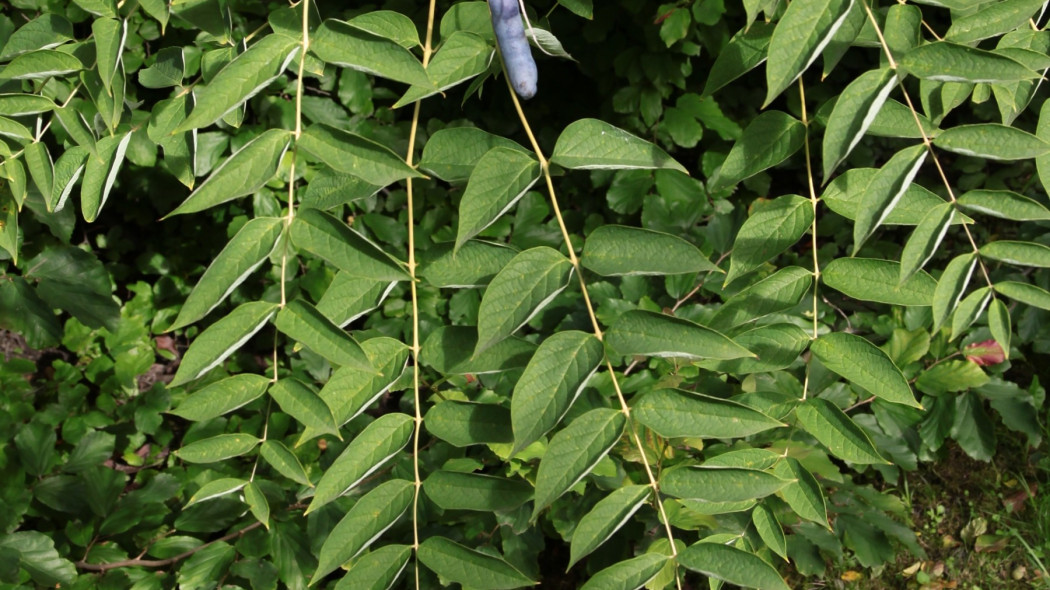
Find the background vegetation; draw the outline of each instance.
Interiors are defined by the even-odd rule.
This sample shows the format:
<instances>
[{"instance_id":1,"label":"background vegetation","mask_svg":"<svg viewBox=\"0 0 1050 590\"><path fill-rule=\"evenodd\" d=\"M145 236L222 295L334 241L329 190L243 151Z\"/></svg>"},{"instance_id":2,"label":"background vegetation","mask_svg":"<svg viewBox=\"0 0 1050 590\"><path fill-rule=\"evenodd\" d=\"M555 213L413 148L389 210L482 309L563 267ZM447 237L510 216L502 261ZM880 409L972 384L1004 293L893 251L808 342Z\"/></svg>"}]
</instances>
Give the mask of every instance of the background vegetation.
<instances>
[{"instance_id":1,"label":"background vegetation","mask_svg":"<svg viewBox=\"0 0 1050 590\"><path fill-rule=\"evenodd\" d=\"M613 1L537 0L526 5L539 73L538 94L522 103L506 84L486 2L267 3L233 0L13 0L0 15L0 483L0 585L6 587L157 588L620 587L1030 587L1050 584L1050 505L1045 494L1050 291L1050 103L1045 103L1050 44L1041 1L870 3L859 0Z\"/></svg>"}]
</instances>

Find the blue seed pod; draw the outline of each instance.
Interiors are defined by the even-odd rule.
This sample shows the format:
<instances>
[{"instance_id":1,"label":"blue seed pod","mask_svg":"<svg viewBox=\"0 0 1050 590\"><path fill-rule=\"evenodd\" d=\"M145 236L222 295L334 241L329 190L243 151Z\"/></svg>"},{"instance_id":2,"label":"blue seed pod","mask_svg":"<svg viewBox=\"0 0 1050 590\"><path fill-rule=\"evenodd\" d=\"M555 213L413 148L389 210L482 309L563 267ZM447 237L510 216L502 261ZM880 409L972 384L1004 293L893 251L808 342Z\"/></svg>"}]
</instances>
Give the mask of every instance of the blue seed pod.
<instances>
[{"instance_id":1,"label":"blue seed pod","mask_svg":"<svg viewBox=\"0 0 1050 590\"><path fill-rule=\"evenodd\" d=\"M506 72L516 93L523 99L528 99L534 96L537 90L538 72L525 33L519 9L518 0L488 0L495 34L503 59Z\"/></svg>"}]
</instances>

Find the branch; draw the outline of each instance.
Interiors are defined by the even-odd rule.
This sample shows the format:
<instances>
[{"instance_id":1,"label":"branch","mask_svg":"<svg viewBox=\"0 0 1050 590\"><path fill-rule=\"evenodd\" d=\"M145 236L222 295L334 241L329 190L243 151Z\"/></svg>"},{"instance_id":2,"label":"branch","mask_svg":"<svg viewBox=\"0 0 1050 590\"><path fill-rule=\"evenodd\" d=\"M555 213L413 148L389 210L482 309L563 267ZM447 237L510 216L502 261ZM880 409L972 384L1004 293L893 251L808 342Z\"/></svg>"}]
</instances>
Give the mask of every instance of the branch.
<instances>
[{"instance_id":1,"label":"branch","mask_svg":"<svg viewBox=\"0 0 1050 590\"><path fill-rule=\"evenodd\" d=\"M138 558L100 564L88 563L82 560L74 563L76 567L83 570L104 572L108 570L126 567L151 567L158 568L168 566L191 556L207 547L216 543L228 541L237 538L262 525L263 524L257 521L241 529L172 557L159 560L144 559Z\"/></svg>"}]
</instances>

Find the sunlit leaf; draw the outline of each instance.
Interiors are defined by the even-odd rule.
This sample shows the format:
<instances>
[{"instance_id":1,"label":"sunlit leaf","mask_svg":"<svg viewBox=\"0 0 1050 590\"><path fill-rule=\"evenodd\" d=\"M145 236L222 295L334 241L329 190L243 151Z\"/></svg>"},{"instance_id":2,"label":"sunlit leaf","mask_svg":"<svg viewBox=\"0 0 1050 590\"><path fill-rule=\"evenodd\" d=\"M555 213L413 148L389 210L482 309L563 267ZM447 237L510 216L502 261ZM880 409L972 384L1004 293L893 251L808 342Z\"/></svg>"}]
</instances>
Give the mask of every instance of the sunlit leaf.
<instances>
[{"instance_id":1,"label":"sunlit leaf","mask_svg":"<svg viewBox=\"0 0 1050 590\"><path fill-rule=\"evenodd\" d=\"M588 412L577 418L565 428L553 436L537 470L536 480L535 503L532 519L535 520L539 513L559 497L573 487L591 471L601 459L605 457L620 438L626 421L623 413L617 410L599 408Z\"/></svg>"}]
</instances>

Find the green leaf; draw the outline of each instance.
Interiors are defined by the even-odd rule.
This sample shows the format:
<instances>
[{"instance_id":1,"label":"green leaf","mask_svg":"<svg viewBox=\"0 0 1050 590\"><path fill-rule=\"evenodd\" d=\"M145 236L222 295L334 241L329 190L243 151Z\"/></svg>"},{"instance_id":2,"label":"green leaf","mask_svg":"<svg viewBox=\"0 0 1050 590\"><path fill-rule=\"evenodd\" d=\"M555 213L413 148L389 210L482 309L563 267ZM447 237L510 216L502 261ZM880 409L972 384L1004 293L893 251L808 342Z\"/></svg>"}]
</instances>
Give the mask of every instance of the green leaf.
<instances>
[{"instance_id":1,"label":"green leaf","mask_svg":"<svg viewBox=\"0 0 1050 590\"><path fill-rule=\"evenodd\" d=\"M59 157L54 166L54 172L51 192L45 195L48 199L47 206L49 211L57 212L62 210L76 183L80 178L86 166L86 161L90 154L88 150L79 146L72 146L64 151Z\"/></svg>"},{"instance_id":2,"label":"green leaf","mask_svg":"<svg viewBox=\"0 0 1050 590\"><path fill-rule=\"evenodd\" d=\"M764 471L743 468L687 466L668 470L660 478L661 491L674 497L712 503L737 502L765 497L783 488L789 482Z\"/></svg>"},{"instance_id":3,"label":"green leaf","mask_svg":"<svg viewBox=\"0 0 1050 590\"><path fill-rule=\"evenodd\" d=\"M378 469L395 455L408 443L413 431L413 421L411 417L401 413L390 413L382 416L371 423L349 443L324 474L317 485L313 499L306 510L308 514L345 494Z\"/></svg>"},{"instance_id":4,"label":"green leaf","mask_svg":"<svg viewBox=\"0 0 1050 590\"><path fill-rule=\"evenodd\" d=\"M651 487L643 485L629 485L615 490L601 500L586 514L581 517L572 535L570 550L570 558L566 572L578 561L598 548L622 527L646 502L650 495Z\"/></svg>"},{"instance_id":5,"label":"green leaf","mask_svg":"<svg viewBox=\"0 0 1050 590\"><path fill-rule=\"evenodd\" d=\"M39 422L29 422L21 427L13 439L14 444L18 451L18 458L27 473L34 476L42 476L46 474L52 469L55 452L57 437L54 429Z\"/></svg>"},{"instance_id":6,"label":"green leaf","mask_svg":"<svg viewBox=\"0 0 1050 590\"><path fill-rule=\"evenodd\" d=\"M638 421L665 438L731 438L744 437L786 425L740 403L701 394L677 390L664 389L647 393L632 407L632 414Z\"/></svg>"},{"instance_id":7,"label":"green leaf","mask_svg":"<svg viewBox=\"0 0 1050 590\"><path fill-rule=\"evenodd\" d=\"M223 461L246 454L257 446L262 441L254 436L247 434L222 434L189 443L176 451L176 455L184 461L191 463L213 463Z\"/></svg>"},{"instance_id":8,"label":"green leaf","mask_svg":"<svg viewBox=\"0 0 1050 590\"><path fill-rule=\"evenodd\" d=\"M338 271L316 306L318 310L335 324L342 328L376 308L384 301L396 284L396 281L379 281L357 277L343 271Z\"/></svg>"},{"instance_id":9,"label":"green leaf","mask_svg":"<svg viewBox=\"0 0 1050 590\"><path fill-rule=\"evenodd\" d=\"M548 247L537 247L517 254L493 279L483 294L478 313L478 343L473 355L475 359L484 351L496 343L508 337L524 325L566 287L572 271L572 264L562 254Z\"/></svg>"},{"instance_id":10,"label":"green leaf","mask_svg":"<svg viewBox=\"0 0 1050 590\"><path fill-rule=\"evenodd\" d=\"M433 258L428 257L421 265L417 274L432 286L444 288L474 288L486 286L497 273L513 259L517 252L512 248L499 244L475 240L469 240L456 251L451 247L437 246L428 251L428 255L433 252Z\"/></svg>"},{"instance_id":11,"label":"green leaf","mask_svg":"<svg viewBox=\"0 0 1050 590\"><path fill-rule=\"evenodd\" d=\"M405 48L409 49L420 46L419 36L415 25L410 18L401 13L389 10L374 10L352 18L347 24L352 27L393 41Z\"/></svg>"},{"instance_id":12,"label":"green leaf","mask_svg":"<svg viewBox=\"0 0 1050 590\"><path fill-rule=\"evenodd\" d=\"M602 121L594 119L581 119L569 125L559 136L551 157L551 163L570 169L673 169L688 174L688 170L656 145Z\"/></svg>"},{"instance_id":13,"label":"green leaf","mask_svg":"<svg viewBox=\"0 0 1050 590\"><path fill-rule=\"evenodd\" d=\"M395 479L381 484L360 498L335 526L325 540L318 555L318 567L311 578L310 585L314 585L341 565L357 556L367 548L396 522L412 503L414 484L408 481Z\"/></svg>"},{"instance_id":14,"label":"green leaf","mask_svg":"<svg viewBox=\"0 0 1050 590\"><path fill-rule=\"evenodd\" d=\"M81 208L83 216L86 221L91 222L95 220L108 199L123 161L128 144L131 139L131 132L118 136L109 136L101 139L96 143L97 156L89 156L86 163L81 190Z\"/></svg>"},{"instance_id":15,"label":"green leaf","mask_svg":"<svg viewBox=\"0 0 1050 590\"><path fill-rule=\"evenodd\" d=\"M23 145L34 141L34 135L20 122L4 117L0 117L0 137L5 137Z\"/></svg>"},{"instance_id":16,"label":"green leaf","mask_svg":"<svg viewBox=\"0 0 1050 590\"><path fill-rule=\"evenodd\" d=\"M537 470L536 479L535 504L532 516L534 522L540 512L584 478L608 453L620 438L626 421L623 413L617 410L598 408L581 415L566 427L553 436Z\"/></svg>"},{"instance_id":17,"label":"green leaf","mask_svg":"<svg viewBox=\"0 0 1050 590\"><path fill-rule=\"evenodd\" d=\"M1050 267L1050 247L1037 243L1029 242L1001 240L988 243L980 247L980 255L985 258L1020 266L1044 268Z\"/></svg>"},{"instance_id":18,"label":"green leaf","mask_svg":"<svg viewBox=\"0 0 1050 590\"><path fill-rule=\"evenodd\" d=\"M920 42L921 34L922 11L918 6L899 4L890 7L886 14L886 19L884 27L884 35L889 53L898 58Z\"/></svg>"},{"instance_id":19,"label":"green leaf","mask_svg":"<svg viewBox=\"0 0 1050 590\"><path fill-rule=\"evenodd\" d=\"M593 4L592 0L558 0L558 4L564 7L576 15L589 20L593 19Z\"/></svg>"},{"instance_id":20,"label":"green leaf","mask_svg":"<svg viewBox=\"0 0 1050 590\"><path fill-rule=\"evenodd\" d=\"M495 147L480 158L474 168L459 205L459 218L455 246L456 250L506 213L518 202L540 177L539 163L530 155L515 149L504 147Z\"/></svg>"},{"instance_id":21,"label":"green leaf","mask_svg":"<svg viewBox=\"0 0 1050 590\"><path fill-rule=\"evenodd\" d=\"M138 71L138 79L141 86L148 88L164 88L181 85L185 74L185 53L182 47L165 47L159 51L153 64Z\"/></svg>"},{"instance_id":22,"label":"green leaf","mask_svg":"<svg viewBox=\"0 0 1050 590\"><path fill-rule=\"evenodd\" d=\"M945 82L998 83L1040 78L1038 74L1020 63L1008 57L988 51L944 41L939 41L918 46L907 52L899 61L900 67L908 73L919 78Z\"/></svg>"},{"instance_id":23,"label":"green leaf","mask_svg":"<svg viewBox=\"0 0 1050 590\"><path fill-rule=\"evenodd\" d=\"M51 346L57 346L63 337L63 331L52 309L37 295L35 291L22 277L9 275L0 283L0 327L21 334L26 340L28 345L37 349L41 349ZM0 207L7 205L0 199ZM11 210L17 210L12 205ZM0 198L4 193L0 192Z\"/></svg>"},{"instance_id":24,"label":"green leaf","mask_svg":"<svg viewBox=\"0 0 1050 590\"><path fill-rule=\"evenodd\" d=\"M734 335L734 342L752 352L758 358L746 358L730 360L708 361L701 361L696 365L712 370L737 375L778 371L786 368L792 365L810 342L810 335L804 330L793 324L785 323L777 323L757 327Z\"/></svg>"},{"instance_id":25,"label":"green leaf","mask_svg":"<svg viewBox=\"0 0 1050 590\"><path fill-rule=\"evenodd\" d=\"M177 207L164 218L166 219L175 215L198 212L215 206L256 192L273 178L284 155L290 144L292 136L286 129L270 129L257 136L222 162L202 184Z\"/></svg>"},{"instance_id":26,"label":"green leaf","mask_svg":"<svg viewBox=\"0 0 1050 590\"><path fill-rule=\"evenodd\" d=\"M924 145L920 144L897 152L874 176L865 189L858 210L853 232L854 242L853 253L855 256L864 243L885 220L896 206L921 167L928 153Z\"/></svg>"},{"instance_id":27,"label":"green leaf","mask_svg":"<svg viewBox=\"0 0 1050 590\"><path fill-rule=\"evenodd\" d=\"M46 50L38 50L17 56L5 67L0 72L0 81L19 80L44 80L54 77L65 76L82 70L84 66L78 58L62 51Z\"/></svg>"},{"instance_id":28,"label":"green leaf","mask_svg":"<svg viewBox=\"0 0 1050 590\"><path fill-rule=\"evenodd\" d=\"M349 365L340 368L333 373L319 394L332 410L337 427L345 424L357 416L386 393L404 371L408 357L408 347L396 339L384 337L375 337L363 342L360 346L369 363L370 370L364 371L355 366ZM298 444L314 435L309 427Z\"/></svg>"},{"instance_id":29,"label":"green leaf","mask_svg":"<svg viewBox=\"0 0 1050 590\"><path fill-rule=\"evenodd\" d=\"M299 212L291 224L290 237L296 247L318 256L353 277L383 281L407 280L409 277L397 260L384 252L377 246L331 215L316 209L306 209Z\"/></svg>"},{"instance_id":30,"label":"green leaf","mask_svg":"<svg viewBox=\"0 0 1050 590\"><path fill-rule=\"evenodd\" d=\"M770 23L756 23L748 28L735 34L730 40L719 52L709 72L703 91L703 95L710 95L764 62L767 58L767 52L774 26Z\"/></svg>"},{"instance_id":31,"label":"green leaf","mask_svg":"<svg viewBox=\"0 0 1050 590\"><path fill-rule=\"evenodd\" d=\"M79 440L63 466L62 471L68 473L80 473L101 465L112 457L115 448L116 436L100 430L91 430Z\"/></svg>"},{"instance_id":32,"label":"green leaf","mask_svg":"<svg viewBox=\"0 0 1050 590\"><path fill-rule=\"evenodd\" d=\"M866 72L849 83L836 102L829 118L823 140L823 166L825 182L839 165L843 162L864 135L884 105L891 91L897 83L897 76L891 68L882 68Z\"/></svg>"},{"instance_id":33,"label":"green leaf","mask_svg":"<svg viewBox=\"0 0 1050 590\"><path fill-rule=\"evenodd\" d=\"M778 463L773 467L773 473L779 477L790 482L780 490L779 494L796 514L802 518L815 522L826 528L830 528L824 496L820 482L794 458L788 457Z\"/></svg>"},{"instance_id":34,"label":"green leaf","mask_svg":"<svg viewBox=\"0 0 1050 590\"><path fill-rule=\"evenodd\" d=\"M377 549L359 558L336 586L336 590L389 590L406 567L412 555L412 547L405 545L389 545Z\"/></svg>"},{"instance_id":35,"label":"green leaf","mask_svg":"<svg viewBox=\"0 0 1050 590\"><path fill-rule=\"evenodd\" d=\"M944 203L936 208L930 210L913 232L904 247L901 257L901 271L900 282L906 281L925 265L936 252L953 220L955 213L955 208L949 203Z\"/></svg>"},{"instance_id":36,"label":"green leaf","mask_svg":"<svg viewBox=\"0 0 1050 590\"><path fill-rule=\"evenodd\" d=\"M28 115L41 114L56 109L55 103L49 98L40 95L17 93L11 93L9 94L0 94L0 115L13 118Z\"/></svg>"},{"instance_id":37,"label":"green leaf","mask_svg":"<svg viewBox=\"0 0 1050 590\"><path fill-rule=\"evenodd\" d=\"M270 509L268 501L257 483L253 482L248 482L244 489L243 495L245 502L249 507L249 509L256 518L258 522L262 523L268 530L270 526L269 521Z\"/></svg>"},{"instance_id":38,"label":"green leaf","mask_svg":"<svg viewBox=\"0 0 1050 590\"><path fill-rule=\"evenodd\" d=\"M934 145L940 148L965 155L990 159L1011 161L1038 157L1050 153L1050 144L1034 135L1011 126L989 123L962 125L945 130L932 140Z\"/></svg>"},{"instance_id":39,"label":"green leaf","mask_svg":"<svg viewBox=\"0 0 1050 590\"><path fill-rule=\"evenodd\" d=\"M30 176L41 195L51 195L54 182L54 166L46 146L41 142L36 142L26 145L23 149L23 159Z\"/></svg>"},{"instance_id":40,"label":"green leaf","mask_svg":"<svg viewBox=\"0 0 1050 590\"><path fill-rule=\"evenodd\" d=\"M978 263L973 253L967 253L956 257L947 265L938 282L934 292L932 304L933 322L933 333L939 331L940 327L958 304Z\"/></svg>"},{"instance_id":41,"label":"green leaf","mask_svg":"<svg viewBox=\"0 0 1050 590\"><path fill-rule=\"evenodd\" d=\"M358 177L370 184L384 186L403 179L423 177L420 173L407 165L401 157L382 144L350 132L332 127L323 123L317 123L307 128L301 135L297 144L299 148L336 171Z\"/></svg>"},{"instance_id":42,"label":"green leaf","mask_svg":"<svg viewBox=\"0 0 1050 590\"><path fill-rule=\"evenodd\" d=\"M838 457L849 462L859 464L890 464L881 457L866 433L841 410L830 401L820 398L810 398L796 408L796 415L800 426Z\"/></svg>"},{"instance_id":43,"label":"green leaf","mask_svg":"<svg viewBox=\"0 0 1050 590\"><path fill-rule=\"evenodd\" d=\"M566 331L554 334L542 342L529 362L514 388L511 398L511 415L515 444L513 453L520 451L556 426L566 414L604 358L602 342L592 335L577 331Z\"/></svg>"},{"instance_id":44,"label":"green leaf","mask_svg":"<svg viewBox=\"0 0 1050 590\"><path fill-rule=\"evenodd\" d=\"M806 70L813 63L847 19L853 0L804 0L790 3L773 32L768 51L769 57L766 66L767 92L763 107L767 106Z\"/></svg>"},{"instance_id":45,"label":"green leaf","mask_svg":"<svg viewBox=\"0 0 1050 590\"><path fill-rule=\"evenodd\" d=\"M953 317L952 326L951 340L958 338L983 312L992 297L992 291L987 287L981 287L968 295L960 302Z\"/></svg>"},{"instance_id":46,"label":"green leaf","mask_svg":"<svg viewBox=\"0 0 1050 590\"><path fill-rule=\"evenodd\" d=\"M634 310L622 313L606 334L604 341L607 348L622 356L651 356L672 358L705 359L732 359L753 356L751 352L735 343L731 339L716 331L683 319L643 310Z\"/></svg>"},{"instance_id":47,"label":"green leaf","mask_svg":"<svg viewBox=\"0 0 1050 590\"><path fill-rule=\"evenodd\" d=\"M0 61L7 61L18 55L41 49L52 49L74 39L73 25L61 15L53 12L46 12L24 24L11 34L0 51Z\"/></svg>"},{"instance_id":48,"label":"green leaf","mask_svg":"<svg viewBox=\"0 0 1050 590\"><path fill-rule=\"evenodd\" d=\"M127 21L113 18L100 18L92 21L92 30L96 51L96 62L95 66L103 86L108 93L112 94L113 80L121 65L122 55L127 34ZM117 81L122 83L122 79Z\"/></svg>"},{"instance_id":49,"label":"green leaf","mask_svg":"<svg viewBox=\"0 0 1050 590\"><path fill-rule=\"evenodd\" d=\"M912 113L910 108L896 100L889 99L884 102L867 129L868 136L922 139L924 132L928 138L937 135L940 131L930 119L920 113ZM916 116L920 120L921 129L915 122Z\"/></svg>"},{"instance_id":50,"label":"green leaf","mask_svg":"<svg viewBox=\"0 0 1050 590\"><path fill-rule=\"evenodd\" d=\"M291 416L308 428L321 433L331 434L341 439L338 427L328 405L310 388L299 380L292 378L286 378L279 381L269 388L269 394L277 403L283 412Z\"/></svg>"},{"instance_id":51,"label":"green leaf","mask_svg":"<svg viewBox=\"0 0 1050 590\"><path fill-rule=\"evenodd\" d=\"M951 436L958 442L960 447L971 457L977 460L987 462L992 460L996 447L995 426L984 407L983 402L977 394L971 391L962 394L955 398L955 415L951 430Z\"/></svg>"},{"instance_id":52,"label":"green leaf","mask_svg":"<svg viewBox=\"0 0 1050 590\"><path fill-rule=\"evenodd\" d=\"M615 225L603 225L587 235L580 263L586 268L602 276L671 275L720 270L706 258L695 245L677 236L652 230Z\"/></svg>"},{"instance_id":53,"label":"green leaf","mask_svg":"<svg viewBox=\"0 0 1050 590\"><path fill-rule=\"evenodd\" d=\"M759 504L754 509L752 513L752 521L760 537L767 547L786 561L788 560L787 553L787 542L782 528L773 511L764 504Z\"/></svg>"},{"instance_id":54,"label":"green leaf","mask_svg":"<svg viewBox=\"0 0 1050 590\"><path fill-rule=\"evenodd\" d=\"M803 124L792 116L780 111L766 111L754 118L744 130L740 139L736 141L725 161L709 183L709 190L713 192L727 188L751 176L781 163L802 148L806 132Z\"/></svg>"},{"instance_id":55,"label":"green leaf","mask_svg":"<svg viewBox=\"0 0 1050 590\"><path fill-rule=\"evenodd\" d=\"M310 40L310 50L319 58L330 64L417 86L430 87L432 83L417 58L404 47L396 42L365 31L351 23L327 18L318 28Z\"/></svg>"},{"instance_id":56,"label":"green leaf","mask_svg":"<svg viewBox=\"0 0 1050 590\"><path fill-rule=\"evenodd\" d=\"M751 215L743 224L736 237L730 259L730 267L725 281L726 285L762 265L796 243L810 227L813 219L813 204L807 199L793 194L775 199L765 203L755 202Z\"/></svg>"},{"instance_id":57,"label":"green leaf","mask_svg":"<svg viewBox=\"0 0 1050 590\"><path fill-rule=\"evenodd\" d=\"M296 482L309 487L314 487L304 468L294 453L281 442L270 439L263 442L260 451L260 456L280 474Z\"/></svg>"},{"instance_id":58,"label":"green leaf","mask_svg":"<svg viewBox=\"0 0 1050 590\"><path fill-rule=\"evenodd\" d=\"M73 584L77 577L77 572L73 562L63 559L55 548L53 540L39 531L17 531L0 536L0 548L15 552L18 556L18 566L29 574L33 581L42 586L54 587Z\"/></svg>"},{"instance_id":59,"label":"green leaf","mask_svg":"<svg viewBox=\"0 0 1050 590\"><path fill-rule=\"evenodd\" d=\"M46 249L28 263L25 277L37 280L36 293L51 306L67 311L86 325L95 328L105 327L114 332L118 330L120 318L120 308L113 298L109 274L103 264L92 254L75 247L53 247ZM116 353L115 347L111 346L111 352Z\"/></svg>"},{"instance_id":60,"label":"green leaf","mask_svg":"<svg viewBox=\"0 0 1050 590\"><path fill-rule=\"evenodd\" d=\"M832 332L821 336L811 344L810 350L828 369L844 377L853 384L886 401L918 408L922 407L915 399L907 380L886 353L861 336L844 332Z\"/></svg>"},{"instance_id":61,"label":"green leaf","mask_svg":"<svg viewBox=\"0 0 1050 590\"><path fill-rule=\"evenodd\" d=\"M169 412L190 421L203 422L237 409L255 400L264 394L271 381L267 378L260 375L248 374L239 374L213 383L195 392L185 399L174 409Z\"/></svg>"},{"instance_id":62,"label":"green leaf","mask_svg":"<svg viewBox=\"0 0 1050 590\"><path fill-rule=\"evenodd\" d=\"M169 386L174 387L197 379L221 363L244 344L269 321L279 307L275 304L264 302L248 302L240 305L226 316L202 331L193 341L184 355L174 378Z\"/></svg>"},{"instance_id":63,"label":"green leaf","mask_svg":"<svg viewBox=\"0 0 1050 590\"><path fill-rule=\"evenodd\" d=\"M180 587L191 588L207 586L210 581L221 577L228 572L237 555L235 548L224 541L221 541L201 547L188 558L180 567L176 576L177 583Z\"/></svg>"},{"instance_id":64,"label":"green leaf","mask_svg":"<svg viewBox=\"0 0 1050 590\"><path fill-rule=\"evenodd\" d=\"M983 5L981 9L959 18L954 18L951 26L945 35L945 39L962 44L970 43L997 36L1027 24L1028 20L1043 6L1042 0L1006 0L986 5Z\"/></svg>"},{"instance_id":65,"label":"green leaf","mask_svg":"<svg viewBox=\"0 0 1050 590\"><path fill-rule=\"evenodd\" d=\"M919 271L904 282L900 283L900 264L894 261L862 258L838 258L829 263L820 276L826 285L858 300L906 306L931 306L937 282L929 275L923 271Z\"/></svg>"},{"instance_id":66,"label":"green leaf","mask_svg":"<svg viewBox=\"0 0 1050 590\"><path fill-rule=\"evenodd\" d=\"M242 283L268 258L284 228L284 219L273 217L259 217L247 222L214 259L184 303L176 320L167 330L173 330L186 326L206 316L227 297Z\"/></svg>"},{"instance_id":67,"label":"green leaf","mask_svg":"<svg viewBox=\"0 0 1050 590\"><path fill-rule=\"evenodd\" d=\"M1036 130L1037 137L1045 141L1050 141L1050 103L1045 101L1040 109ZM1040 181L1045 191L1050 187L1050 154L1044 154L1036 158L1036 167Z\"/></svg>"},{"instance_id":68,"label":"green leaf","mask_svg":"<svg viewBox=\"0 0 1050 590\"><path fill-rule=\"evenodd\" d=\"M597 572L581 586L581 590L637 590L652 581L668 563L669 557L659 553L646 553L629 559L615 563Z\"/></svg>"},{"instance_id":69,"label":"green leaf","mask_svg":"<svg viewBox=\"0 0 1050 590\"><path fill-rule=\"evenodd\" d=\"M20 233L18 221L19 205L11 195L9 191L1 191L0 196L0 245L8 254L14 263L18 262L20 239Z\"/></svg>"},{"instance_id":70,"label":"green leaf","mask_svg":"<svg viewBox=\"0 0 1050 590\"><path fill-rule=\"evenodd\" d=\"M989 382L989 376L975 363L968 360L945 361L924 371L916 381L916 387L927 394L938 395L948 392L957 393L985 385Z\"/></svg>"},{"instance_id":71,"label":"green leaf","mask_svg":"<svg viewBox=\"0 0 1050 590\"><path fill-rule=\"evenodd\" d=\"M443 537L432 536L422 542L417 552L419 561L442 578L477 590L495 590L510 589L533 585L536 583L500 557L476 551Z\"/></svg>"},{"instance_id":72,"label":"green leaf","mask_svg":"<svg viewBox=\"0 0 1050 590\"><path fill-rule=\"evenodd\" d=\"M678 562L686 568L729 583L748 588L757 588L763 590L790 590L788 586L773 567L757 556L731 546L718 543L701 541L687 548L678 555Z\"/></svg>"},{"instance_id":73,"label":"green leaf","mask_svg":"<svg viewBox=\"0 0 1050 590\"><path fill-rule=\"evenodd\" d=\"M495 147L502 147L528 153L525 149L513 141L473 127L456 127L442 129L434 133L426 142L418 167L450 183L459 183L467 181L480 159Z\"/></svg>"},{"instance_id":74,"label":"green leaf","mask_svg":"<svg viewBox=\"0 0 1050 590\"><path fill-rule=\"evenodd\" d=\"M368 358L358 343L348 334L335 325L310 304L299 298L288 303L277 315L275 325L278 330L294 340L305 346L335 365L350 366L362 371L375 372Z\"/></svg>"},{"instance_id":75,"label":"green leaf","mask_svg":"<svg viewBox=\"0 0 1050 590\"><path fill-rule=\"evenodd\" d=\"M753 284L732 296L719 308L709 323L710 327L721 330L732 328L768 315L791 309L797 306L812 285L813 272L800 267L793 266L781 269L769 276Z\"/></svg>"},{"instance_id":76,"label":"green leaf","mask_svg":"<svg viewBox=\"0 0 1050 590\"><path fill-rule=\"evenodd\" d=\"M433 84L427 87L412 86L392 107L397 108L445 91L486 71L491 63L493 52L492 46L481 36L464 31L457 31L444 41L427 67L427 73Z\"/></svg>"},{"instance_id":77,"label":"green leaf","mask_svg":"<svg viewBox=\"0 0 1050 590\"><path fill-rule=\"evenodd\" d=\"M1015 301L1036 307L1046 310L1050 310L1050 292L1034 285L1013 281L1002 281L995 284L994 288L996 292Z\"/></svg>"},{"instance_id":78,"label":"green leaf","mask_svg":"<svg viewBox=\"0 0 1050 590\"><path fill-rule=\"evenodd\" d=\"M958 205L970 211L1004 219L1019 221L1043 221L1050 220L1050 210L1036 200L1011 191L1001 190L970 190L957 198Z\"/></svg>"},{"instance_id":79,"label":"green leaf","mask_svg":"<svg viewBox=\"0 0 1050 590\"><path fill-rule=\"evenodd\" d=\"M188 507L197 503L225 496L240 491L248 482L247 480L238 478L224 478L211 481L201 486L199 490L193 494L184 507Z\"/></svg>"},{"instance_id":80,"label":"green leaf","mask_svg":"<svg viewBox=\"0 0 1050 590\"><path fill-rule=\"evenodd\" d=\"M821 199L833 211L846 218L856 220L861 209L866 188L879 170L870 168L854 168L844 172L829 183ZM918 184L913 183L906 188L896 204L883 221L882 225L918 225L930 209L946 201ZM972 219L960 214L953 223L970 223Z\"/></svg>"},{"instance_id":81,"label":"green leaf","mask_svg":"<svg viewBox=\"0 0 1050 590\"><path fill-rule=\"evenodd\" d=\"M505 408L494 404L487 404L446 400L433 405L424 418L424 425L431 434L457 447L462 447L479 444L500 443L513 443L514 437L511 428L511 412Z\"/></svg>"},{"instance_id":82,"label":"green leaf","mask_svg":"<svg viewBox=\"0 0 1050 590\"><path fill-rule=\"evenodd\" d=\"M502 372L525 367L537 347L532 343L520 338L513 337L502 340L475 356L473 354L477 347L477 332L473 327L455 326L448 326L437 329L428 336L421 349L420 355L423 363L444 374L481 374Z\"/></svg>"},{"instance_id":83,"label":"green leaf","mask_svg":"<svg viewBox=\"0 0 1050 590\"><path fill-rule=\"evenodd\" d=\"M209 126L243 104L279 77L301 48L296 40L282 35L271 34L263 37L223 67L208 84L195 92L195 107L188 117L174 130L174 134Z\"/></svg>"},{"instance_id":84,"label":"green leaf","mask_svg":"<svg viewBox=\"0 0 1050 590\"><path fill-rule=\"evenodd\" d=\"M487 475L439 470L429 475L423 483L423 488L428 498L443 510L464 510L494 512L506 512L517 508L533 497L532 486L523 481Z\"/></svg>"},{"instance_id":85,"label":"green leaf","mask_svg":"<svg viewBox=\"0 0 1050 590\"><path fill-rule=\"evenodd\" d=\"M303 196L301 205L305 207L329 210L343 204L362 200L375 195L382 187L366 182L358 177L345 174L329 169L323 169L311 179Z\"/></svg>"}]
</instances>

